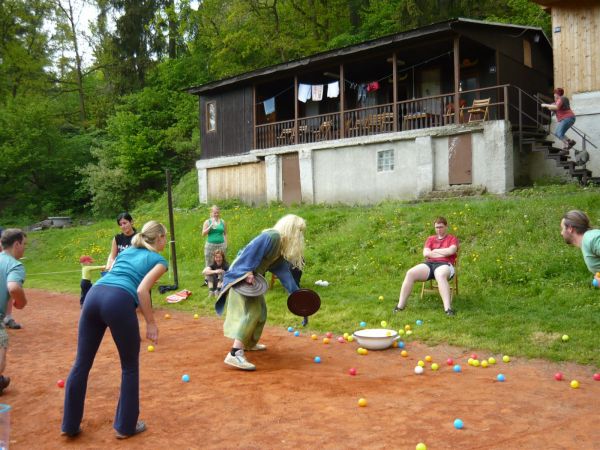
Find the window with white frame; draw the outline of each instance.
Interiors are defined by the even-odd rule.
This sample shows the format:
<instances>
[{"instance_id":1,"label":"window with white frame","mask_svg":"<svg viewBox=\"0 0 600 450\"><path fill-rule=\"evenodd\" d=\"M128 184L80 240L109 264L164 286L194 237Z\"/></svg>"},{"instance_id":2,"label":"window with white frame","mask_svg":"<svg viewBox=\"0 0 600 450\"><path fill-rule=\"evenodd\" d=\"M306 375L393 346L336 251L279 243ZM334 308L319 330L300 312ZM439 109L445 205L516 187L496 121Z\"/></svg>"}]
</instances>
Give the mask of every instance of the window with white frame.
<instances>
[{"instance_id":1,"label":"window with white frame","mask_svg":"<svg viewBox=\"0 0 600 450\"><path fill-rule=\"evenodd\" d=\"M389 150L383 150L377 152L377 172L394 171L394 149Z\"/></svg>"},{"instance_id":2,"label":"window with white frame","mask_svg":"<svg viewBox=\"0 0 600 450\"><path fill-rule=\"evenodd\" d=\"M207 122L206 120L207 127L207 131L210 132L216 131L216 123L217 119L216 114L216 104L213 100L213 102L208 102L206 105L206 114Z\"/></svg>"}]
</instances>

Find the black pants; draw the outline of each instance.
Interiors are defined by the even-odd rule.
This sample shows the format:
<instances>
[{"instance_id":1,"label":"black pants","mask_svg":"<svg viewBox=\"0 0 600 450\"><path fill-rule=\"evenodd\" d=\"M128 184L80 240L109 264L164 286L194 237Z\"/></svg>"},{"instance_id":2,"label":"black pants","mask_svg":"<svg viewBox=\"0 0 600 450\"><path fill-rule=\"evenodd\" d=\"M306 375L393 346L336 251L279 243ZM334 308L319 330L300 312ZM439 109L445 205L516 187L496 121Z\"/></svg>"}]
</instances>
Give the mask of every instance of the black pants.
<instances>
[{"instance_id":1,"label":"black pants","mask_svg":"<svg viewBox=\"0 0 600 450\"><path fill-rule=\"evenodd\" d=\"M80 285L81 290L80 299L80 306L82 307L84 303L86 295L91 288L92 284L90 280L82 279Z\"/></svg>"}]
</instances>

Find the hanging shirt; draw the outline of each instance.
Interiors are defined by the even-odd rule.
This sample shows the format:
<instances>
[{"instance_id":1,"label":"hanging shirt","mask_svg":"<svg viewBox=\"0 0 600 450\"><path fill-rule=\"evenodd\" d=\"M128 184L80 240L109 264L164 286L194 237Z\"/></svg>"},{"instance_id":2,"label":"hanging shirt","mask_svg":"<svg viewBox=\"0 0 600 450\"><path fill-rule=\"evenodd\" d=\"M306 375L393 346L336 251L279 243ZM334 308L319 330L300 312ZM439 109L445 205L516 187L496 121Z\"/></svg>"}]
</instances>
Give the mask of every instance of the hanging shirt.
<instances>
[{"instance_id":1,"label":"hanging shirt","mask_svg":"<svg viewBox=\"0 0 600 450\"><path fill-rule=\"evenodd\" d=\"M339 83L340 82L336 81L335 82L329 83L327 87L327 97L330 98L335 98L339 96Z\"/></svg>"},{"instance_id":2,"label":"hanging shirt","mask_svg":"<svg viewBox=\"0 0 600 450\"><path fill-rule=\"evenodd\" d=\"M311 99L311 93L312 89L311 85L303 84L299 84L298 89L298 100L304 103L308 100Z\"/></svg>"},{"instance_id":3,"label":"hanging shirt","mask_svg":"<svg viewBox=\"0 0 600 450\"><path fill-rule=\"evenodd\" d=\"M263 102L264 109L265 113L265 115L268 115L274 112L275 112L275 97L271 97Z\"/></svg>"},{"instance_id":4,"label":"hanging shirt","mask_svg":"<svg viewBox=\"0 0 600 450\"><path fill-rule=\"evenodd\" d=\"M313 85L312 88L312 100L315 101L320 101L322 100L323 92L323 85Z\"/></svg>"},{"instance_id":5,"label":"hanging shirt","mask_svg":"<svg viewBox=\"0 0 600 450\"><path fill-rule=\"evenodd\" d=\"M379 82L377 81L373 81L375 82L372 82L367 85L367 92L370 92L375 91L379 89Z\"/></svg>"}]
</instances>

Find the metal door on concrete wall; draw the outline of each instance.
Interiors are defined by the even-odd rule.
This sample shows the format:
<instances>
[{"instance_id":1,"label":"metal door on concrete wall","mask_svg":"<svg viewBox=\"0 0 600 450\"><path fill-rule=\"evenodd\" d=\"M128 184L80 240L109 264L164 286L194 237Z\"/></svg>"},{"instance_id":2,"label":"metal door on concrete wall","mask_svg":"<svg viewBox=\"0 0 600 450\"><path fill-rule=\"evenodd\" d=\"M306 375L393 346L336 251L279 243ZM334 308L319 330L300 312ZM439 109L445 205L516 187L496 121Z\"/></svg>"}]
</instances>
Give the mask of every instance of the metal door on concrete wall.
<instances>
[{"instance_id":1,"label":"metal door on concrete wall","mask_svg":"<svg viewBox=\"0 0 600 450\"><path fill-rule=\"evenodd\" d=\"M282 171L282 202L287 205L294 203L298 203L302 202L301 191L299 161L298 153L283 154L281 159Z\"/></svg>"},{"instance_id":2,"label":"metal door on concrete wall","mask_svg":"<svg viewBox=\"0 0 600 450\"><path fill-rule=\"evenodd\" d=\"M464 184L472 184L472 151L471 134L452 136L448 138L448 152L449 184L451 185Z\"/></svg>"}]
</instances>

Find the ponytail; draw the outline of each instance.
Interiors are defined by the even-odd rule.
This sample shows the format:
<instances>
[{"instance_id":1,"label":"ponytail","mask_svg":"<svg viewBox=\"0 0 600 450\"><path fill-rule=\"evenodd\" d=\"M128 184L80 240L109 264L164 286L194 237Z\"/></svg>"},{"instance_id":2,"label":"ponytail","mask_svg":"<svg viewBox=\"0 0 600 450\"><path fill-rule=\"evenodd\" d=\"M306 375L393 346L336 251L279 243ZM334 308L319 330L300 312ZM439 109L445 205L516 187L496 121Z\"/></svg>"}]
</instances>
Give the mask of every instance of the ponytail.
<instances>
[{"instance_id":1,"label":"ponytail","mask_svg":"<svg viewBox=\"0 0 600 450\"><path fill-rule=\"evenodd\" d=\"M158 252L155 246L157 239L161 236L165 236L167 231L165 226L158 222L153 220L145 223L140 233L133 236L132 241L132 246L138 248L145 248L151 251Z\"/></svg>"}]
</instances>

